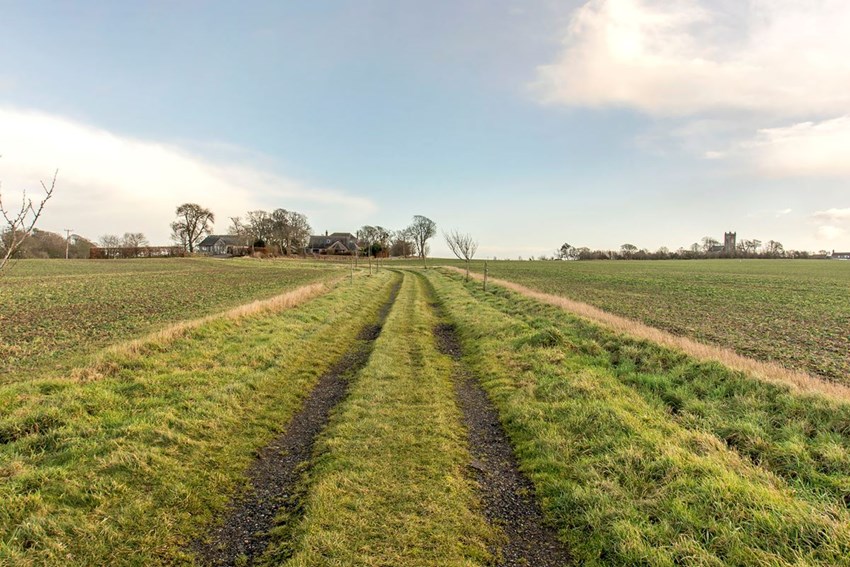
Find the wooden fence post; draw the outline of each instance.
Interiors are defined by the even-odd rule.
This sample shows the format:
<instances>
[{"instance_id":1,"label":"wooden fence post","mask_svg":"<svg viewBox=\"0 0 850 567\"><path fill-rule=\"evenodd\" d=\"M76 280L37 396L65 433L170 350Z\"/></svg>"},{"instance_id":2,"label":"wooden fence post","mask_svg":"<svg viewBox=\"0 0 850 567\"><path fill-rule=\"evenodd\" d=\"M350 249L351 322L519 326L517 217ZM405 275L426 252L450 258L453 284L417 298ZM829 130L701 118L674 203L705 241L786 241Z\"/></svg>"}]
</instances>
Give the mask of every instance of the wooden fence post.
<instances>
[{"instance_id":1,"label":"wooden fence post","mask_svg":"<svg viewBox=\"0 0 850 567\"><path fill-rule=\"evenodd\" d=\"M483 289L486 293L487 287L488 269L488 265L486 260L484 263L484 272Z\"/></svg>"}]
</instances>

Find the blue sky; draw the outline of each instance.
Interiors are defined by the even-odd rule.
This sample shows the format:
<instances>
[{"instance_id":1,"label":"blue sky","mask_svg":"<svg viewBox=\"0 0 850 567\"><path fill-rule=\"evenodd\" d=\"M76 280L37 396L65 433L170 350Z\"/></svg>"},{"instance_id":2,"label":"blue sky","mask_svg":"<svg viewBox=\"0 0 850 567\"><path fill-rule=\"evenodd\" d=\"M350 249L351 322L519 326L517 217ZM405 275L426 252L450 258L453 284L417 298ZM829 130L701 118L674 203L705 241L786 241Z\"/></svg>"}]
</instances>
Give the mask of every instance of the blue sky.
<instances>
[{"instance_id":1,"label":"blue sky","mask_svg":"<svg viewBox=\"0 0 850 567\"><path fill-rule=\"evenodd\" d=\"M41 226L46 229L72 228L93 240L106 233L145 232L154 243L166 243L175 206L190 200L214 209L218 231L225 231L228 218L250 209L283 207L306 213L315 231L354 230L365 223L402 228L414 214L428 215L443 229L457 228L478 237L481 255L513 258L552 253L562 242L608 249L626 242L649 248L682 246L735 229L741 238L775 239L800 250L850 248L850 39L850 6L835 0L607 0L552 2L462 0L425 2L374 1L348 2L0 2L4 24L0 44L0 176L8 200L59 169L58 189ZM446 246L435 238L433 253L445 256Z\"/></svg>"}]
</instances>

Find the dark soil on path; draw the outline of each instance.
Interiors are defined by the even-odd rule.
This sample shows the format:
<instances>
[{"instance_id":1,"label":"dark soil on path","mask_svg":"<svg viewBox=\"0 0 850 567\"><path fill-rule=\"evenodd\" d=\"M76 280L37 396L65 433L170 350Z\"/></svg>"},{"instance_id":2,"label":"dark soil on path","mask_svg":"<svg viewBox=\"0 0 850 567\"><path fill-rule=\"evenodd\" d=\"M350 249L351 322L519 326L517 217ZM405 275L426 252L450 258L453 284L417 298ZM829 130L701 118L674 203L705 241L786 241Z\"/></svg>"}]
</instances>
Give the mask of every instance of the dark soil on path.
<instances>
[{"instance_id":1,"label":"dark soil on path","mask_svg":"<svg viewBox=\"0 0 850 567\"><path fill-rule=\"evenodd\" d=\"M459 364L455 380L456 394L467 430L472 460L470 466L479 485L485 514L489 522L502 528L507 538L497 565L502 566L556 567L569 564L570 556L564 544L558 540L556 531L545 523L542 511L535 499L533 485L520 471L509 440L499 420L497 411L476 379ZM462 352L455 328L451 325L441 323L434 330L439 350L459 361Z\"/></svg>"},{"instance_id":2,"label":"dark soil on path","mask_svg":"<svg viewBox=\"0 0 850 567\"><path fill-rule=\"evenodd\" d=\"M367 342L357 344L320 378L317 384L305 400L302 407L292 418L285 430L259 453L258 459L247 472L251 489L231 503L223 522L212 530L203 541L196 542L191 546L201 564L215 566L249 565L265 551L269 541L268 533L275 525L275 518L283 508L295 510L298 506L296 499L298 483L311 457L317 437L327 424L331 411L346 397L349 381L367 362L372 349L372 342L379 336L384 322L396 298L401 282L393 287L389 300L381 307L376 324L365 326L358 335L358 340Z\"/></svg>"}]
</instances>

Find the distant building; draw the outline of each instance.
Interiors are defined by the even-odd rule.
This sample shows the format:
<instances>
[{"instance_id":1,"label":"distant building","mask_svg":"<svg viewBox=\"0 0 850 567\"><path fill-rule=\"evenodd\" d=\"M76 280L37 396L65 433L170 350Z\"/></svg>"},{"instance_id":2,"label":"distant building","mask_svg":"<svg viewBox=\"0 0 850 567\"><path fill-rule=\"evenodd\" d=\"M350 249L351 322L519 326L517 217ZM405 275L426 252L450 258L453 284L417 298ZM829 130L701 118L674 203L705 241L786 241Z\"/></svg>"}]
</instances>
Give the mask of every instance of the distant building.
<instances>
[{"instance_id":1,"label":"distant building","mask_svg":"<svg viewBox=\"0 0 850 567\"><path fill-rule=\"evenodd\" d=\"M736 232L725 232L724 235L724 239L723 252L728 255L733 255L736 251Z\"/></svg>"},{"instance_id":2,"label":"distant building","mask_svg":"<svg viewBox=\"0 0 850 567\"><path fill-rule=\"evenodd\" d=\"M724 243L722 244L718 243L711 246L706 250L707 254L730 256L734 256L736 252L736 232L726 232L724 235Z\"/></svg>"},{"instance_id":3,"label":"distant building","mask_svg":"<svg viewBox=\"0 0 850 567\"><path fill-rule=\"evenodd\" d=\"M245 237L230 235L209 235L196 246L200 253L211 255L243 255L247 253L250 247L246 245Z\"/></svg>"},{"instance_id":4,"label":"distant building","mask_svg":"<svg viewBox=\"0 0 850 567\"><path fill-rule=\"evenodd\" d=\"M360 250L358 245L356 236L350 233L333 233L329 235L326 231L325 235L317 235L311 236L305 251L308 254L345 255L354 254Z\"/></svg>"},{"instance_id":5,"label":"distant building","mask_svg":"<svg viewBox=\"0 0 850 567\"><path fill-rule=\"evenodd\" d=\"M837 252L833 250L831 255L830 256L831 259L844 260L850 260L850 252Z\"/></svg>"}]
</instances>

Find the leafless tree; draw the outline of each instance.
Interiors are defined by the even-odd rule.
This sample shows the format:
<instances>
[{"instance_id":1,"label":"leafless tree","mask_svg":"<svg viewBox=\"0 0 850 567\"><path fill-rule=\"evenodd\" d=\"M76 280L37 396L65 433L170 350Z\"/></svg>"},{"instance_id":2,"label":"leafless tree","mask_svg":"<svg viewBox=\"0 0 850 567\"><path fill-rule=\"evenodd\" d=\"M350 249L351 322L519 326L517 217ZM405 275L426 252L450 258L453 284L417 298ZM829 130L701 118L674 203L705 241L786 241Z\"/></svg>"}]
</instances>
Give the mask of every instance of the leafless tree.
<instances>
[{"instance_id":1,"label":"leafless tree","mask_svg":"<svg viewBox=\"0 0 850 567\"><path fill-rule=\"evenodd\" d=\"M197 204L191 203L186 203L177 207L176 212L178 219L171 224L173 234L172 238L188 247L188 252L193 253L195 245L206 235L211 233L214 220L214 214L209 210Z\"/></svg>"},{"instance_id":2,"label":"leafless tree","mask_svg":"<svg viewBox=\"0 0 850 567\"><path fill-rule=\"evenodd\" d=\"M703 251L707 253L711 251L715 247L720 245L720 242L714 238L709 236L706 236L701 239L702 243L702 247Z\"/></svg>"},{"instance_id":3,"label":"leafless tree","mask_svg":"<svg viewBox=\"0 0 850 567\"><path fill-rule=\"evenodd\" d=\"M121 246L121 238L115 235L107 234L101 236L98 241L101 247L106 248L113 248Z\"/></svg>"},{"instance_id":4,"label":"leafless tree","mask_svg":"<svg viewBox=\"0 0 850 567\"><path fill-rule=\"evenodd\" d=\"M415 245L418 256L423 260L423 264L427 267L426 258L428 251L428 246L427 241L436 234L436 223L429 218L419 215L414 215L412 224L408 228Z\"/></svg>"},{"instance_id":5,"label":"leafless tree","mask_svg":"<svg viewBox=\"0 0 850 567\"><path fill-rule=\"evenodd\" d=\"M249 234L249 228L242 220L240 216L233 217L230 217L231 224L228 228L228 234L231 235L240 237L243 241L244 244L250 244L248 241L250 237Z\"/></svg>"},{"instance_id":6,"label":"leafless tree","mask_svg":"<svg viewBox=\"0 0 850 567\"><path fill-rule=\"evenodd\" d=\"M477 250L478 242L469 234L463 234L456 230L452 230L449 234L444 232L444 237L451 251L457 258L466 262L466 281L469 281L469 273L470 263Z\"/></svg>"},{"instance_id":7,"label":"leafless tree","mask_svg":"<svg viewBox=\"0 0 850 567\"><path fill-rule=\"evenodd\" d=\"M143 233L124 233L121 244L124 247L133 248L137 248L146 246L150 243Z\"/></svg>"},{"instance_id":8,"label":"leafless tree","mask_svg":"<svg viewBox=\"0 0 850 567\"><path fill-rule=\"evenodd\" d=\"M771 256L775 257L779 257L784 256L785 252L784 247L779 241L769 240L765 246L765 252Z\"/></svg>"},{"instance_id":9,"label":"leafless tree","mask_svg":"<svg viewBox=\"0 0 850 567\"><path fill-rule=\"evenodd\" d=\"M5 222L4 230L6 238L0 239L0 252L2 256L0 260L0 273L5 268L11 258L33 231L36 223L40 217L47 202L53 194L58 173L57 169L49 187L41 180L41 185L45 193L44 198L36 204L23 192L20 210L15 211L7 209L2 199L2 192L0 192L0 212Z\"/></svg>"},{"instance_id":10,"label":"leafless tree","mask_svg":"<svg viewBox=\"0 0 850 567\"><path fill-rule=\"evenodd\" d=\"M391 255L395 256L399 256L407 258L413 251L415 247L413 241L409 228L394 231L392 235Z\"/></svg>"}]
</instances>

